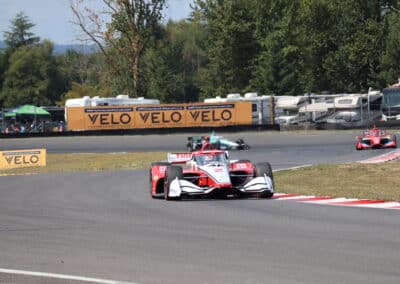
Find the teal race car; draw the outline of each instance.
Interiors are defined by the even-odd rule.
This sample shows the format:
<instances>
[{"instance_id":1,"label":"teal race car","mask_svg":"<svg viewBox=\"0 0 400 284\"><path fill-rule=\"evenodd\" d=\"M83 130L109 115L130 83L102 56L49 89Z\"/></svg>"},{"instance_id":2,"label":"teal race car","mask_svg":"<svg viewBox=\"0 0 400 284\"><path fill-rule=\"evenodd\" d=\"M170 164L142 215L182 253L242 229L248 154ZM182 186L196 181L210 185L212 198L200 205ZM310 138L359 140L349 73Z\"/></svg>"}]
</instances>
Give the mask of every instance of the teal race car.
<instances>
[{"instance_id":1,"label":"teal race car","mask_svg":"<svg viewBox=\"0 0 400 284\"><path fill-rule=\"evenodd\" d=\"M220 150L246 150L250 149L250 146L244 142L244 140L240 138L235 141L232 141L221 136L215 134L213 131L210 136L191 136L187 138L188 140L186 147L189 152L201 150L204 143L208 142L212 145L213 149Z\"/></svg>"}]
</instances>

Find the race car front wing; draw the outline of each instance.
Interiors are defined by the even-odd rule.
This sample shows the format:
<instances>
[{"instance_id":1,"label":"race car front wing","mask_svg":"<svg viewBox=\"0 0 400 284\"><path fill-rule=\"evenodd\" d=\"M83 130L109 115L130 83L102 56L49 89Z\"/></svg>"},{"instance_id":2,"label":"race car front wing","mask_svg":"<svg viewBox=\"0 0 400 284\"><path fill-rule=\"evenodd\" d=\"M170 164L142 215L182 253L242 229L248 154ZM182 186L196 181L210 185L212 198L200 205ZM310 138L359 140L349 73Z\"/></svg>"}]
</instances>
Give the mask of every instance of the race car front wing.
<instances>
[{"instance_id":1,"label":"race car front wing","mask_svg":"<svg viewBox=\"0 0 400 284\"><path fill-rule=\"evenodd\" d=\"M397 146L395 140L394 140L390 137L382 137L374 139L368 138L362 138L359 143L361 144L361 147L366 148L390 148L395 147Z\"/></svg>"},{"instance_id":2,"label":"race car front wing","mask_svg":"<svg viewBox=\"0 0 400 284\"><path fill-rule=\"evenodd\" d=\"M177 178L171 182L169 190L169 197L173 198L176 197L180 197L183 195L191 196L202 195L208 195L220 190L226 190L226 188L221 189L217 187L200 187L184 179L179 179ZM273 182L269 176L265 175L260 177L255 177L245 184L241 186L228 188L239 193L258 193L267 192L274 193L274 187Z\"/></svg>"}]
</instances>

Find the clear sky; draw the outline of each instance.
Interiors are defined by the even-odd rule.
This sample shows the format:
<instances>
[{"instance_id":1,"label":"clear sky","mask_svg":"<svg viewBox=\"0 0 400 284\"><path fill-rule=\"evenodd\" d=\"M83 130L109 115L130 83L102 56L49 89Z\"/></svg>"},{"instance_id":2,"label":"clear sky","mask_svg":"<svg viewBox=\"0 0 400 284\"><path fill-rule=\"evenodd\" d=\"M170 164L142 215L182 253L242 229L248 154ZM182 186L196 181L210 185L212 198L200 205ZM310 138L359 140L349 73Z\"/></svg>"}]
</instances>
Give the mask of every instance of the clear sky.
<instances>
[{"instance_id":1,"label":"clear sky","mask_svg":"<svg viewBox=\"0 0 400 284\"><path fill-rule=\"evenodd\" d=\"M74 20L74 16L71 11L69 6L70 0L0 0L0 40L4 40L3 33L10 30L10 21L20 12L24 12L35 26L31 31L42 39L48 39L57 44L64 44L77 43L76 39L81 33L78 27L70 22ZM190 12L190 4L193 0L168 0L168 9L165 10L165 19L179 20L186 18Z\"/></svg>"}]
</instances>

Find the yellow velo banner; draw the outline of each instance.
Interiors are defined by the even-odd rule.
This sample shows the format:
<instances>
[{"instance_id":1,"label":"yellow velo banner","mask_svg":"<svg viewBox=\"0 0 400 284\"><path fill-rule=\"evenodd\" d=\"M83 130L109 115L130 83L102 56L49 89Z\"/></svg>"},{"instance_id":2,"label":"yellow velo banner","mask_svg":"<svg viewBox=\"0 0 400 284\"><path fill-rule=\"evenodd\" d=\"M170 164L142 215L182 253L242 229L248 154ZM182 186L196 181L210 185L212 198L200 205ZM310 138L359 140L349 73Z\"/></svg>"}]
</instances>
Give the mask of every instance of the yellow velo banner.
<instances>
[{"instance_id":1,"label":"yellow velo banner","mask_svg":"<svg viewBox=\"0 0 400 284\"><path fill-rule=\"evenodd\" d=\"M98 130L129 129L160 128L196 127L201 126L221 127L232 125L248 125L252 123L252 102L228 102L226 103L206 103L184 104L154 104L118 106L77 107L66 107L68 130L73 131Z\"/></svg>"},{"instance_id":2,"label":"yellow velo banner","mask_svg":"<svg viewBox=\"0 0 400 284\"><path fill-rule=\"evenodd\" d=\"M69 107L65 110L67 115L68 121L68 129L74 131L94 130L117 129L131 129L135 128L134 117L134 108L131 106L100 106L96 107Z\"/></svg>"},{"instance_id":3,"label":"yellow velo banner","mask_svg":"<svg viewBox=\"0 0 400 284\"><path fill-rule=\"evenodd\" d=\"M46 149L32 149L30 150L22 150L4 151L0 151L0 169L9 169L27 167L46 166Z\"/></svg>"},{"instance_id":4,"label":"yellow velo banner","mask_svg":"<svg viewBox=\"0 0 400 284\"><path fill-rule=\"evenodd\" d=\"M169 105L153 105L149 106L143 105L136 107L135 118L137 128L149 128L172 127L182 127L186 126L184 104Z\"/></svg>"}]
</instances>

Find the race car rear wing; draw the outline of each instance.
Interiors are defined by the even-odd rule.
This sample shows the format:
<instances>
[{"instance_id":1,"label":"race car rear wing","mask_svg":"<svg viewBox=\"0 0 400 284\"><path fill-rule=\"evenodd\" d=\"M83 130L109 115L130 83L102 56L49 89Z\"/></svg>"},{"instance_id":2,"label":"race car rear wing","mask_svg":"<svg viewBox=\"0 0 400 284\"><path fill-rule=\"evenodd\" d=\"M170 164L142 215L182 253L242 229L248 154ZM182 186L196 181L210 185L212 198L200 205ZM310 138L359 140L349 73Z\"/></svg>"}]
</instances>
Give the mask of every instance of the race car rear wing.
<instances>
[{"instance_id":1,"label":"race car rear wing","mask_svg":"<svg viewBox=\"0 0 400 284\"><path fill-rule=\"evenodd\" d=\"M186 152L181 152L179 153L168 153L168 154L167 158L169 163L175 164L184 163L191 160L192 158L192 153Z\"/></svg>"}]
</instances>

